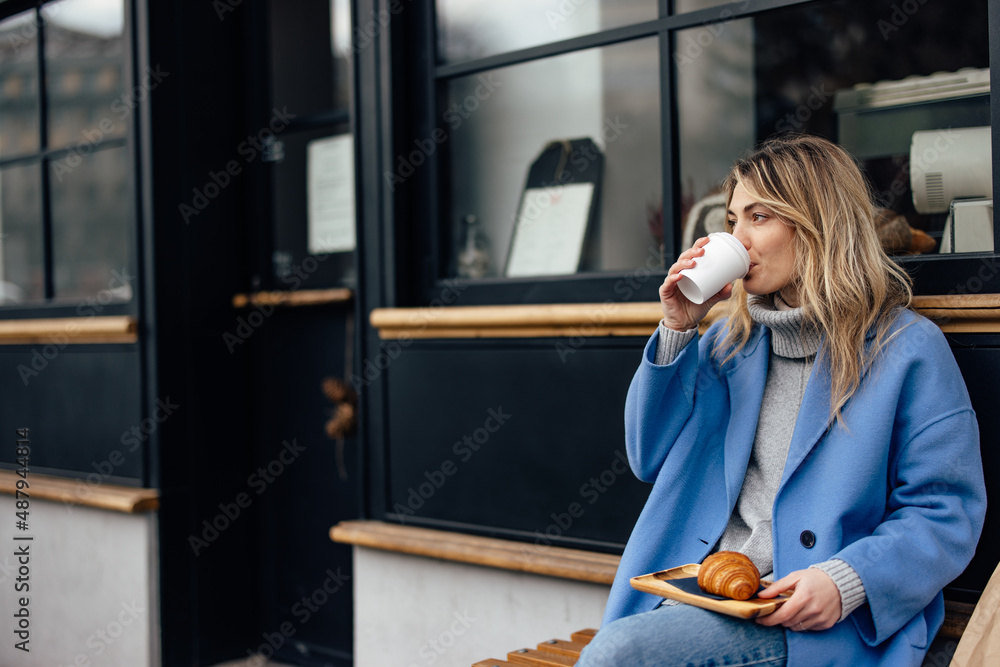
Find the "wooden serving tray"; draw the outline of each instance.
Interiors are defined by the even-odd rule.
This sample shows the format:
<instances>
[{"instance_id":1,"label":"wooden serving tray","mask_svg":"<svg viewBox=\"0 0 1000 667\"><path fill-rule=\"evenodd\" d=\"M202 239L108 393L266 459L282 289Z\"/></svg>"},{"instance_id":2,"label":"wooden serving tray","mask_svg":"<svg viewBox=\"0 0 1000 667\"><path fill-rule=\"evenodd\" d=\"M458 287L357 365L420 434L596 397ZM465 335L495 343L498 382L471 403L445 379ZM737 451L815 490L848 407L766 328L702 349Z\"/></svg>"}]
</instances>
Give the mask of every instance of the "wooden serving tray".
<instances>
[{"instance_id":1,"label":"wooden serving tray","mask_svg":"<svg viewBox=\"0 0 1000 667\"><path fill-rule=\"evenodd\" d=\"M688 564L666 570L630 578L630 584L634 589L672 599L712 611L745 619L752 619L770 614L786 601L791 594L784 593L773 599L762 599L754 597L744 601L729 599L719 599L706 593L693 594L680 589L669 582L672 580L686 578L697 577L700 568L700 564ZM772 582L762 580L762 585L767 586Z\"/></svg>"}]
</instances>

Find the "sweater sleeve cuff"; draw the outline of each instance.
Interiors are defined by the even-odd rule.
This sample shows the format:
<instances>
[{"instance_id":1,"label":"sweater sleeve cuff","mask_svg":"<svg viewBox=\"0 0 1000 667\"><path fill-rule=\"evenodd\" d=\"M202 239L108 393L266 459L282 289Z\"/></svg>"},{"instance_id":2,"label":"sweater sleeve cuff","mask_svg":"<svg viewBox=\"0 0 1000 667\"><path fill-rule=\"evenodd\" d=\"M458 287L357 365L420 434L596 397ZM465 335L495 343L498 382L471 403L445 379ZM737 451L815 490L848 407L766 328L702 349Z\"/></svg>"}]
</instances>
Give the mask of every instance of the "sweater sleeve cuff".
<instances>
[{"instance_id":1,"label":"sweater sleeve cuff","mask_svg":"<svg viewBox=\"0 0 1000 667\"><path fill-rule=\"evenodd\" d=\"M825 572L833 581L839 590L841 598L842 611L839 621L843 621L856 609L866 602L867 598L863 583L854 568L844 561L836 558L811 566Z\"/></svg>"},{"instance_id":2,"label":"sweater sleeve cuff","mask_svg":"<svg viewBox=\"0 0 1000 667\"><path fill-rule=\"evenodd\" d=\"M679 332L675 330L667 328L661 320L658 328L659 334L655 359L656 365L665 365L669 364L679 355L682 350L695 336L697 332L697 328L693 328L683 332Z\"/></svg>"}]
</instances>

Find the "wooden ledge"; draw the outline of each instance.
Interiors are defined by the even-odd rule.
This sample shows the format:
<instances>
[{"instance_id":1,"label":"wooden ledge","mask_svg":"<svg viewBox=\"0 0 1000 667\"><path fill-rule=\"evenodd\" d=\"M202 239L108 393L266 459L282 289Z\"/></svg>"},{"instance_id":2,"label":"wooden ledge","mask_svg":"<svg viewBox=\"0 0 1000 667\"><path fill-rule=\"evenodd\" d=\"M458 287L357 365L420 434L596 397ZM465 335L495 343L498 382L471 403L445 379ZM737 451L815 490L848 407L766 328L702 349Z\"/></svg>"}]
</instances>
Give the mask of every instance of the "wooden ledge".
<instances>
[{"instance_id":1,"label":"wooden ledge","mask_svg":"<svg viewBox=\"0 0 1000 667\"><path fill-rule=\"evenodd\" d=\"M966 294L961 295L923 296L914 297L914 306L916 310L936 323L947 333L1000 333L1000 295L992 294Z\"/></svg>"},{"instance_id":2,"label":"wooden ledge","mask_svg":"<svg viewBox=\"0 0 1000 667\"><path fill-rule=\"evenodd\" d=\"M345 287L320 290L279 291L258 292L247 294L235 294L232 303L235 308L270 306L311 306L338 303L347 303L353 299L353 291Z\"/></svg>"},{"instance_id":3,"label":"wooden ledge","mask_svg":"<svg viewBox=\"0 0 1000 667\"><path fill-rule=\"evenodd\" d=\"M53 344L60 346L69 344L122 343L136 343L138 338L138 324L135 318L127 316L108 316L104 317L81 317L8 320L0 321L0 345Z\"/></svg>"},{"instance_id":4,"label":"wooden ledge","mask_svg":"<svg viewBox=\"0 0 1000 667\"><path fill-rule=\"evenodd\" d=\"M591 304L567 304L492 306L467 306L463 307L374 309L370 316L371 325L379 330L380 337L384 339L415 338L442 338L604 336L649 336L661 317L658 303L595 303Z\"/></svg>"},{"instance_id":5,"label":"wooden ledge","mask_svg":"<svg viewBox=\"0 0 1000 667\"><path fill-rule=\"evenodd\" d=\"M330 530L331 539L335 542L414 555L607 585L611 585L620 560L619 556L566 548L519 542L367 520L341 522Z\"/></svg>"},{"instance_id":6,"label":"wooden ledge","mask_svg":"<svg viewBox=\"0 0 1000 667\"><path fill-rule=\"evenodd\" d=\"M551 337L650 336L661 318L659 303L610 303L485 306L458 306L434 308L384 308L371 310L369 321L383 339L530 338ZM915 296L913 304L916 310L935 322L947 333L1000 333L1000 295L978 295ZM702 324L702 330L713 320L726 315L727 304L723 302L714 307Z\"/></svg>"},{"instance_id":7,"label":"wooden ledge","mask_svg":"<svg viewBox=\"0 0 1000 667\"><path fill-rule=\"evenodd\" d=\"M159 493L156 489L128 487L106 483L90 484L82 480L72 479L34 473L29 470L27 476L28 488L22 490L28 493L30 501L40 499L125 513L141 513L158 510ZM24 479L15 472L8 470L0 470L0 493L15 495L17 481Z\"/></svg>"}]
</instances>

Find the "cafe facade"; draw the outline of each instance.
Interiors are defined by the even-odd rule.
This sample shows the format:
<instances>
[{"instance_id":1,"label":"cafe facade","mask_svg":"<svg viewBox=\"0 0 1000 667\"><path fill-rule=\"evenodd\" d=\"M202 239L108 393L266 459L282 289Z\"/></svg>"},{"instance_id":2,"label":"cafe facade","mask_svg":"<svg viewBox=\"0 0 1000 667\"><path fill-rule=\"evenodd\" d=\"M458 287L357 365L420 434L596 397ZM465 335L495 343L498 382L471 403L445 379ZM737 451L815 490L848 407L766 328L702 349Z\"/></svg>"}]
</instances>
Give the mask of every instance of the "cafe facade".
<instances>
[{"instance_id":1,"label":"cafe facade","mask_svg":"<svg viewBox=\"0 0 1000 667\"><path fill-rule=\"evenodd\" d=\"M142 0L0 1L0 554L0 615L15 622L0 646L0 663L16 665L213 665L236 660L315 666L468 664L599 624L616 564L650 488L629 472L622 438L625 390L660 317L656 291L677 254L725 221L720 185L733 161L762 139L791 131L822 135L848 148L862 166L881 210L883 246L914 279L915 306L944 330L969 388L979 421L988 494L999 494L1000 257L991 201L996 181L991 65L1000 65L1000 5L982 0L510 0L220 0L157 2ZM950 619L966 620L1000 559L997 517L991 508L974 561L945 591ZM930 656L944 656L954 634L937 638Z\"/></svg>"}]
</instances>

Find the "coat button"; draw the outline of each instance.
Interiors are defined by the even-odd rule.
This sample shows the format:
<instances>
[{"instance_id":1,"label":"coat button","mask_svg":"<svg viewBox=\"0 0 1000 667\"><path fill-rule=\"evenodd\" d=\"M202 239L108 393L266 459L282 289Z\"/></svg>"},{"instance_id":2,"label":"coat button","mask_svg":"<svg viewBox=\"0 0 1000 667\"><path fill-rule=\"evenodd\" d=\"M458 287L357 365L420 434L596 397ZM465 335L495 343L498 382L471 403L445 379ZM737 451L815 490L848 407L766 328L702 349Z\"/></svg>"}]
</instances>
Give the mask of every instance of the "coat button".
<instances>
[{"instance_id":1,"label":"coat button","mask_svg":"<svg viewBox=\"0 0 1000 667\"><path fill-rule=\"evenodd\" d=\"M812 531L806 530L800 534L800 541L802 545L806 548L811 548L815 545L816 539L815 535Z\"/></svg>"}]
</instances>

